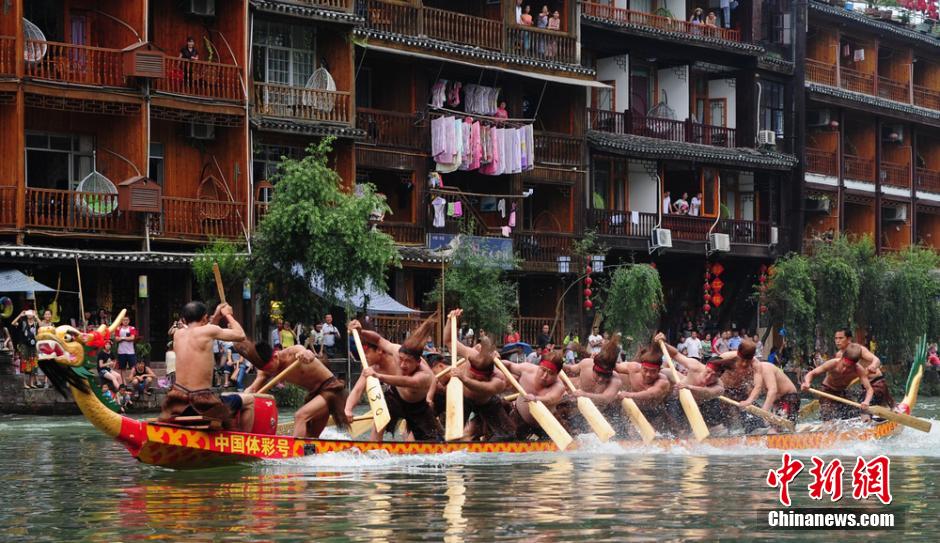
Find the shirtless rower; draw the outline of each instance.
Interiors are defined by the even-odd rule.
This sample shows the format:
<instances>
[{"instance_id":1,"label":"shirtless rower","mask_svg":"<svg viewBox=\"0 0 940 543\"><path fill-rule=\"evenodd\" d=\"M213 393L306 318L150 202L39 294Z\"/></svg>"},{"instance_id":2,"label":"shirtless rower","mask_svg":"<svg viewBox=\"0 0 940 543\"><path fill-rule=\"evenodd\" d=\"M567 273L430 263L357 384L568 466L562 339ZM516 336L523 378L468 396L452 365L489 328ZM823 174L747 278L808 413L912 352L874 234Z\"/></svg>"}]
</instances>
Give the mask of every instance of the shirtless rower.
<instances>
[{"instance_id":1,"label":"shirtless rower","mask_svg":"<svg viewBox=\"0 0 940 543\"><path fill-rule=\"evenodd\" d=\"M256 366L257 374L252 384L246 389L245 393L256 393L272 377L279 375L299 358L303 363L293 369L284 377L284 381L304 388L308 393L304 399L304 404L294 415L293 438L318 438L332 416L337 427L344 429L348 426L344 411L346 397L345 382L336 377L319 356L299 344L274 353L273 349L267 342L259 342L244 356ZM238 344L235 348L241 352L242 345Z\"/></svg>"},{"instance_id":2,"label":"shirtless rower","mask_svg":"<svg viewBox=\"0 0 940 543\"><path fill-rule=\"evenodd\" d=\"M376 347L398 361L397 373L385 373L373 365L363 370L363 378L373 376L383 383L383 390L391 419L386 428L394 429L397 425L398 420L404 419L410 432L416 441L443 441L443 429L427 399L428 394L433 385L434 375L422 356L426 338L431 332L437 321L436 313L424 321L401 345L393 343L379 336ZM349 330L361 328L360 324L355 320L349 323ZM371 336L374 332L361 332Z\"/></svg>"},{"instance_id":3,"label":"shirtless rower","mask_svg":"<svg viewBox=\"0 0 940 543\"><path fill-rule=\"evenodd\" d=\"M733 400L740 402L743 406L751 404L756 401L761 391L755 384L759 370L756 356L756 345L751 339L745 339L740 342L737 351L728 351L720 355L723 363L729 364L729 369L722 374L721 380L725 390L725 396ZM725 406L723 408L726 419L741 421L745 432L750 432L763 426L763 420L748 413L743 413L737 408Z\"/></svg>"},{"instance_id":4,"label":"shirtless rower","mask_svg":"<svg viewBox=\"0 0 940 543\"><path fill-rule=\"evenodd\" d=\"M463 364L451 371L450 378L460 379L464 386L464 414L466 419L471 414L475 414L477 422L471 425L473 431L464 433L472 438L481 435L492 441L505 441L514 439L515 431L511 420L505 409L500 395L507 385L501 372L494 371L494 357L497 353L489 338L481 338L479 349L464 345L458 341L456 345L452 345L451 334L444 333L444 343L452 349L456 348L457 355L467 359L468 363ZM463 310L455 309L449 313L445 330L451 330L451 321L460 318Z\"/></svg>"},{"instance_id":5,"label":"shirtless rower","mask_svg":"<svg viewBox=\"0 0 940 543\"><path fill-rule=\"evenodd\" d=\"M660 431L665 431L671 427L666 411L666 402L672 390L672 386L667 378L661 373L662 365L662 352L658 344L650 344L638 354L637 361L624 362L616 364L616 369L622 380L622 390L618 392L618 399L630 398L634 400L652 426Z\"/></svg>"},{"instance_id":6,"label":"shirtless rower","mask_svg":"<svg viewBox=\"0 0 940 543\"><path fill-rule=\"evenodd\" d=\"M874 393L867 375L868 371L858 363L862 355L861 346L854 344L850 344L844 349L842 357L830 359L806 374L801 387L802 390L808 390L812 385L813 378L819 375L826 375L819 389L827 393L845 398L847 394L847 388L857 377L865 390L865 397L861 403L863 410L869 406ZM824 420L843 419L852 418L856 415L853 407L831 400L820 398L820 418Z\"/></svg>"},{"instance_id":7,"label":"shirtless rower","mask_svg":"<svg viewBox=\"0 0 940 543\"><path fill-rule=\"evenodd\" d=\"M758 370L755 376L754 388L756 395L752 392L748 399L740 403L744 406L751 404L750 398L758 396L762 390L766 390L762 409L774 413L795 423L799 413L800 403L800 396L796 387L790 379L782 370L773 364L767 362L755 361Z\"/></svg>"},{"instance_id":8,"label":"shirtless rower","mask_svg":"<svg viewBox=\"0 0 940 543\"><path fill-rule=\"evenodd\" d=\"M185 305L182 311L182 319L186 326L175 331L173 338L174 353L177 357L176 381L166 395L159 418L160 422L171 422L177 416L200 416L221 421L223 428L228 429L239 428L243 431L250 431L253 424L253 399L250 394L236 393L221 397L211 389L215 363L212 347L215 340L236 342L246 340L242 326L234 319L231 305L220 303L210 319L204 302L192 301ZM228 328L221 328L218 324L223 317L228 321ZM240 425L235 421L240 417Z\"/></svg>"},{"instance_id":9,"label":"shirtless rower","mask_svg":"<svg viewBox=\"0 0 940 543\"><path fill-rule=\"evenodd\" d=\"M515 400L510 416L516 427L516 439L525 440L533 433L541 437L548 438L539 424L530 414L529 402L540 401L552 411L560 403L565 392L565 384L557 377L564 364L563 356L560 351L554 350L543 355L538 365L525 362L521 363L503 362L513 375L518 377L519 382L526 394L520 396Z\"/></svg>"},{"instance_id":10,"label":"shirtless rower","mask_svg":"<svg viewBox=\"0 0 940 543\"><path fill-rule=\"evenodd\" d=\"M564 371L571 377L576 390L573 394L574 398L583 397L589 398L608 420L621 420L621 409L618 397L618 392L622 386L622 381L619 375L614 371L620 354L620 334L618 333L601 345L599 352L574 364L564 366ZM589 431L589 426L580 415L576 408L569 407L566 411L568 415L568 421L575 431L581 433Z\"/></svg>"},{"instance_id":11,"label":"shirtless rower","mask_svg":"<svg viewBox=\"0 0 940 543\"><path fill-rule=\"evenodd\" d=\"M855 343L851 329L845 327L836 330L834 337L837 352L834 358L841 358L844 350L850 345L858 345L861 350L861 356L858 363L868 371L867 376L874 392L872 399L872 404L885 406L891 408L895 407L895 402L889 391L885 377L881 369L881 360L865 346Z\"/></svg>"},{"instance_id":12,"label":"shirtless rower","mask_svg":"<svg viewBox=\"0 0 940 543\"><path fill-rule=\"evenodd\" d=\"M375 332L362 329L362 325L355 319L348 324L350 331L355 327L358 331L368 366L372 367L379 373L387 375L399 375L400 369L397 353L390 346L385 349L380 348L381 342L390 343ZM361 374L350 392L346 402L344 413L348 422L352 422L354 409L360 402L366 387L366 377ZM379 439L374 427L372 433L372 439ZM387 425L388 431L393 431L395 426Z\"/></svg>"},{"instance_id":13,"label":"shirtless rower","mask_svg":"<svg viewBox=\"0 0 940 543\"><path fill-rule=\"evenodd\" d=\"M685 378L674 384L675 394L671 394L667 404L667 409L671 418L688 431L692 430L687 424L680 422L687 420L678 398L678 391L682 389L688 389L699 406L706 425L710 427L720 425L724 423L723 413L719 396L724 394L724 386L721 381L721 377L727 368L729 363L724 361L718 356L712 357L705 363L681 353L673 345L665 344L672 360L686 370ZM666 339L662 334L658 334L653 340Z\"/></svg>"}]
</instances>

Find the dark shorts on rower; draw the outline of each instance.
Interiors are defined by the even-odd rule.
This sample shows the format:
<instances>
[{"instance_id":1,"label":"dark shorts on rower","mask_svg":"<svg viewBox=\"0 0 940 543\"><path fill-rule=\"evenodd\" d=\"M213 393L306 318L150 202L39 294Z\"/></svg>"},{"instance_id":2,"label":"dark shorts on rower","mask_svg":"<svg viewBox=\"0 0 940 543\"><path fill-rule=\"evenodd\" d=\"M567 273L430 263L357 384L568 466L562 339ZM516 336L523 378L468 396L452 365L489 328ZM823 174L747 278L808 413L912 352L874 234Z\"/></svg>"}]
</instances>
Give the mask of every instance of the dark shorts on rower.
<instances>
[{"instance_id":1,"label":"dark shorts on rower","mask_svg":"<svg viewBox=\"0 0 940 543\"><path fill-rule=\"evenodd\" d=\"M774 402L772 410L777 415L786 418L792 422L796 422L799 413L800 405L800 397L798 393L794 392L783 395Z\"/></svg>"},{"instance_id":2,"label":"dark shorts on rower","mask_svg":"<svg viewBox=\"0 0 940 543\"><path fill-rule=\"evenodd\" d=\"M220 397L222 402L222 403L229 407L229 408L233 413L237 412L242 409L243 403L242 398L240 394L227 394Z\"/></svg>"},{"instance_id":3,"label":"dark shorts on rower","mask_svg":"<svg viewBox=\"0 0 940 543\"><path fill-rule=\"evenodd\" d=\"M117 354L117 362L118 368L126 370L132 369L136 364L136 354Z\"/></svg>"},{"instance_id":4,"label":"dark shorts on rower","mask_svg":"<svg viewBox=\"0 0 940 543\"><path fill-rule=\"evenodd\" d=\"M415 440L422 441L443 441L443 429L430 405L423 399L417 402L408 402L403 399L396 386L384 385L383 391L392 421L386 426L387 431L394 431L398 421L402 419L406 421L409 430L413 435Z\"/></svg>"}]
</instances>

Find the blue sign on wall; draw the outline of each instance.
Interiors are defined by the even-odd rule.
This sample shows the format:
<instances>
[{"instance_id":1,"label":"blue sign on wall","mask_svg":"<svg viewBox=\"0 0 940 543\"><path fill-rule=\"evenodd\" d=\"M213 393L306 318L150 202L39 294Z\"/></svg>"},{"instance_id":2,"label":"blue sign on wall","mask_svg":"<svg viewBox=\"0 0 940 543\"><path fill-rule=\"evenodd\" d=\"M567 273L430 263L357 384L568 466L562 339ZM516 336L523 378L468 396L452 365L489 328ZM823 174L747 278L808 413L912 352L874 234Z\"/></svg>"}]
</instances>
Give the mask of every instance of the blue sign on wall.
<instances>
[{"instance_id":1,"label":"blue sign on wall","mask_svg":"<svg viewBox=\"0 0 940 543\"><path fill-rule=\"evenodd\" d=\"M459 238L459 244L470 244L474 253L481 255L505 269L512 269L514 257L512 239L508 238L472 236L441 233L427 235L427 248L432 251L440 251L455 248Z\"/></svg>"}]
</instances>

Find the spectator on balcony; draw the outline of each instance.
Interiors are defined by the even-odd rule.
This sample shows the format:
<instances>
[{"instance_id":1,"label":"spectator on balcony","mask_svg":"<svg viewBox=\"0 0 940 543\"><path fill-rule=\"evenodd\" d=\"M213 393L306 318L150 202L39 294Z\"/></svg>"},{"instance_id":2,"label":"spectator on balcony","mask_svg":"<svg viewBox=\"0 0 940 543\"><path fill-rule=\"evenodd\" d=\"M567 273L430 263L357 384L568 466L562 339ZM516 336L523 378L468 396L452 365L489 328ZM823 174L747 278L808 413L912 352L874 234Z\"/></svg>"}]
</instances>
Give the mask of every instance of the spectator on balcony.
<instances>
[{"instance_id":1,"label":"spectator on balcony","mask_svg":"<svg viewBox=\"0 0 940 543\"><path fill-rule=\"evenodd\" d=\"M543 5L542 9L538 15L537 24L537 28L541 28L544 29L548 28L550 13L549 9L547 5Z\"/></svg>"},{"instance_id":2,"label":"spectator on balcony","mask_svg":"<svg viewBox=\"0 0 940 543\"><path fill-rule=\"evenodd\" d=\"M702 201L702 193L698 192L692 199L690 203L689 210L689 216L700 216L701 207Z\"/></svg>"},{"instance_id":3,"label":"spectator on balcony","mask_svg":"<svg viewBox=\"0 0 940 543\"><path fill-rule=\"evenodd\" d=\"M717 18L716 14L712 11L710 11L707 16L705 22L705 26L710 27L717 27Z\"/></svg>"},{"instance_id":4,"label":"spectator on balcony","mask_svg":"<svg viewBox=\"0 0 940 543\"><path fill-rule=\"evenodd\" d=\"M662 211L663 215L671 213L672 209L672 205L671 194L669 191L665 191L662 202Z\"/></svg>"},{"instance_id":5,"label":"spectator on balcony","mask_svg":"<svg viewBox=\"0 0 940 543\"><path fill-rule=\"evenodd\" d=\"M673 204L674 212L680 215L687 215L689 212L688 193L684 192L680 198Z\"/></svg>"},{"instance_id":6,"label":"spectator on balcony","mask_svg":"<svg viewBox=\"0 0 940 543\"><path fill-rule=\"evenodd\" d=\"M701 25L705 24L704 13L701 7L696 7L693 12L690 18L689 22L695 25Z\"/></svg>"},{"instance_id":7,"label":"spectator on balcony","mask_svg":"<svg viewBox=\"0 0 940 543\"><path fill-rule=\"evenodd\" d=\"M505 119L509 118L506 101L501 101L496 111L495 116L496 118Z\"/></svg>"},{"instance_id":8,"label":"spectator on balcony","mask_svg":"<svg viewBox=\"0 0 940 543\"><path fill-rule=\"evenodd\" d=\"M553 12L551 17L548 22L548 30L554 30L558 31L561 29L560 12L556 10Z\"/></svg>"},{"instance_id":9,"label":"spectator on balcony","mask_svg":"<svg viewBox=\"0 0 940 543\"><path fill-rule=\"evenodd\" d=\"M195 41L192 36L188 36L186 40L186 45L180 51L179 58L190 60L199 60L199 55L198 51L195 46Z\"/></svg>"},{"instance_id":10,"label":"spectator on balcony","mask_svg":"<svg viewBox=\"0 0 940 543\"><path fill-rule=\"evenodd\" d=\"M518 24L525 26L533 26L533 18L531 14L531 5L526 5L523 9L519 18Z\"/></svg>"},{"instance_id":11,"label":"spectator on balcony","mask_svg":"<svg viewBox=\"0 0 940 543\"><path fill-rule=\"evenodd\" d=\"M731 29L731 11L738 7L738 0L720 0L719 6L721 10L722 14L722 19L723 27L727 29Z\"/></svg>"},{"instance_id":12,"label":"spectator on balcony","mask_svg":"<svg viewBox=\"0 0 940 543\"><path fill-rule=\"evenodd\" d=\"M516 24L522 24L522 18L521 18L523 11L522 0L516 0L515 11L515 16Z\"/></svg>"}]
</instances>

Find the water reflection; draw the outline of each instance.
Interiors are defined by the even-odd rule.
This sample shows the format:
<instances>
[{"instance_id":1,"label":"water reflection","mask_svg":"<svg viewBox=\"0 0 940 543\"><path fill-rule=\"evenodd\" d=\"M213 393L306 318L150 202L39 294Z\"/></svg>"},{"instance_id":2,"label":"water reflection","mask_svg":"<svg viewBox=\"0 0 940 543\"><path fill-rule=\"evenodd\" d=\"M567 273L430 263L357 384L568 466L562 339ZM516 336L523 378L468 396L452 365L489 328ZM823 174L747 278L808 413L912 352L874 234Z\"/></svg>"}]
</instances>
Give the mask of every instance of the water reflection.
<instances>
[{"instance_id":1,"label":"water reflection","mask_svg":"<svg viewBox=\"0 0 940 543\"><path fill-rule=\"evenodd\" d=\"M466 501L466 489L464 477L456 468L448 470L446 474L447 488L445 494L448 499L443 511L443 517L447 523L444 539L445 543L454 543L463 541L467 525L467 521L463 515L463 508Z\"/></svg>"}]
</instances>

